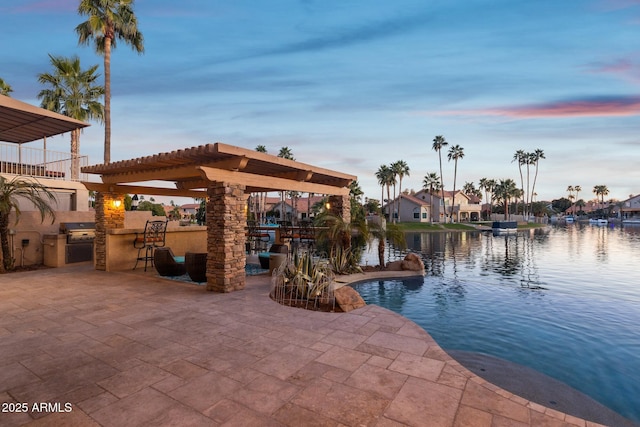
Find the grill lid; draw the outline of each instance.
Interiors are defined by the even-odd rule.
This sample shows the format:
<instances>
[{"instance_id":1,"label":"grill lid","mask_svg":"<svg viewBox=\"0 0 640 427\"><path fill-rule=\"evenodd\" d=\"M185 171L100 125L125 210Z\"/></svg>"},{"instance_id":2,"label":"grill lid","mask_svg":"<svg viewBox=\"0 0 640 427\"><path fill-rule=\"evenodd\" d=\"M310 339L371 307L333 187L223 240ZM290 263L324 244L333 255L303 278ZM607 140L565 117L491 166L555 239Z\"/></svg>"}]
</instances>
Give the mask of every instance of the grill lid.
<instances>
[{"instance_id":1,"label":"grill lid","mask_svg":"<svg viewBox=\"0 0 640 427\"><path fill-rule=\"evenodd\" d=\"M70 234L71 232L86 231L95 231L95 222L82 222L84 223L76 222L67 222L65 223L60 223L60 234Z\"/></svg>"}]
</instances>

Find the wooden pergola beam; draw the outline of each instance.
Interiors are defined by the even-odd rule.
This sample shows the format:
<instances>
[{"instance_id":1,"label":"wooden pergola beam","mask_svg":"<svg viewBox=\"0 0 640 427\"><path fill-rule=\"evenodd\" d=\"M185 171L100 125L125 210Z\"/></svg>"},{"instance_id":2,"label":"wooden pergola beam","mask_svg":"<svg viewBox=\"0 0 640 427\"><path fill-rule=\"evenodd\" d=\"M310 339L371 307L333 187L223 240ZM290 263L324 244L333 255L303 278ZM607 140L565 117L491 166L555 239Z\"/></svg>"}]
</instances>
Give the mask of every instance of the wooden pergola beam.
<instances>
[{"instance_id":1,"label":"wooden pergola beam","mask_svg":"<svg viewBox=\"0 0 640 427\"><path fill-rule=\"evenodd\" d=\"M209 181L226 182L243 185L255 191L297 191L331 195L349 195L349 182L344 181L345 187L339 187L330 185L300 181L284 178L263 176L236 171L229 171L203 166L198 167L204 178Z\"/></svg>"},{"instance_id":2,"label":"wooden pergola beam","mask_svg":"<svg viewBox=\"0 0 640 427\"><path fill-rule=\"evenodd\" d=\"M102 192L106 192L126 194L143 194L165 196L176 196L198 198L205 198L207 194L206 190L199 190L166 188L162 187L143 186L108 184L89 182L82 182L88 190Z\"/></svg>"}]
</instances>

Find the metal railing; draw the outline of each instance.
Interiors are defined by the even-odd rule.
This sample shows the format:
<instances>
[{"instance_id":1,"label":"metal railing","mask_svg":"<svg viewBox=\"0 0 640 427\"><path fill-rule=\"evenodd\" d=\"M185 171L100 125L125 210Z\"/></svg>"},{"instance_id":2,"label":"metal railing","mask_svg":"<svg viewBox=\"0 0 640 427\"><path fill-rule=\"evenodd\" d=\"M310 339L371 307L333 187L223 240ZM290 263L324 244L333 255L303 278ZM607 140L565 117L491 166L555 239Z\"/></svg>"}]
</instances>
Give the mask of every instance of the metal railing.
<instances>
[{"instance_id":1,"label":"metal railing","mask_svg":"<svg viewBox=\"0 0 640 427\"><path fill-rule=\"evenodd\" d=\"M43 178L71 181L87 181L87 175L80 172L81 168L88 165L88 156L79 156L74 158L71 153L67 153L41 149L26 147L21 144L7 143L0 142L0 173L4 173Z\"/></svg>"}]
</instances>

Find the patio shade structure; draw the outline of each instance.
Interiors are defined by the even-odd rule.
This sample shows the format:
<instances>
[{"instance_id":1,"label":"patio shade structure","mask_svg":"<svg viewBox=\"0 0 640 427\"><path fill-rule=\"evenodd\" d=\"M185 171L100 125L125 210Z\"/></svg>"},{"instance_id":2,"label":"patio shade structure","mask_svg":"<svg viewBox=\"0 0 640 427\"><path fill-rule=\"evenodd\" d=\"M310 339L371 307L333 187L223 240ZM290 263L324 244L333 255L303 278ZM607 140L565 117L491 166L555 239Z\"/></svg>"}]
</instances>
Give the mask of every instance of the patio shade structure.
<instances>
[{"instance_id":1,"label":"patio shade structure","mask_svg":"<svg viewBox=\"0 0 640 427\"><path fill-rule=\"evenodd\" d=\"M4 95L0 95L0 141L21 144L68 132L73 130L90 126L89 124L48 110L25 103Z\"/></svg>"},{"instance_id":2,"label":"patio shade structure","mask_svg":"<svg viewBox=\"0 0 640 427\"><path fill-rule=\"evenodd\" d=\"M105 255L106 230L110 228L122 228L124 223L123 202L117 208L113 200L121 200L125 194L145 194L207 198L207 289L224 293L244 288L246 255L244 246L246 221L246 206L248 195L253 192L284 191L297 191L331 195L331 210L349 221L349 186L355 176L218 142L134 159L83 167L82 172L101 176L101 183L85 182L86 187L97 192L96 203L96 269L105 269L106 261ZM170 183L171 187L149 184L159 182Z\"/></svg>"}]
</instances>

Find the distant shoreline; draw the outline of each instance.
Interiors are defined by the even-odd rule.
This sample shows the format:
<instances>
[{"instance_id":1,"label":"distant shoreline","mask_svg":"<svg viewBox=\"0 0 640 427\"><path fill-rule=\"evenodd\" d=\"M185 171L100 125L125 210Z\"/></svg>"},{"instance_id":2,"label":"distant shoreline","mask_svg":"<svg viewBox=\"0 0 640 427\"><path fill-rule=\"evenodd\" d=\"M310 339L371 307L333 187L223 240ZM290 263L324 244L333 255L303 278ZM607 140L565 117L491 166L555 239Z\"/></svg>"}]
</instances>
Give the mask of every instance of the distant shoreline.
<instances>
[{"instance_id":1,"label":"distant shoreline","mask_svg":"<svg viewBox=\"0 0 640 427\"><path fill-rule=\"evenodd\" d=\"M469 223L449 223L445 224L437 223L417 223L405 222L396 224L402 232L462 232L485 231L491 231L491 221L484 221L482 222L474 223L474 225L469 225ZM518 231L545 227L549 224L531 223L518 223Z\"/></svg>"}]
</instances>

